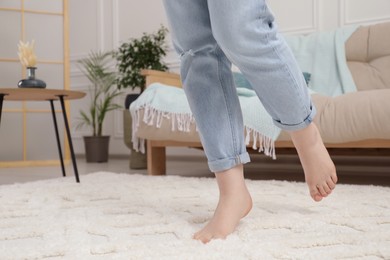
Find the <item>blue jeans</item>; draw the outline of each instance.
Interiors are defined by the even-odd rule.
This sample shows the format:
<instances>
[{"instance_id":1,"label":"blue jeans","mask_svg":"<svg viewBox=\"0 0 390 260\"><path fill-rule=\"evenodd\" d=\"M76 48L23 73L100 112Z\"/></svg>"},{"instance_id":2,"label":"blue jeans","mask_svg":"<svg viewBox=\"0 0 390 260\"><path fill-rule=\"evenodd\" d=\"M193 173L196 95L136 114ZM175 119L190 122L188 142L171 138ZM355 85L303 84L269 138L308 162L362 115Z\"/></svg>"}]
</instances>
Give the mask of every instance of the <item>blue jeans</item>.
<instances>
[{"instance_id":1,"label":"blue jeans","mask_svg":"<svg viewBox=\"0 0 390 260\"><path fill-rule=\"evenodd\" d=\"M272 118L277 126L285 130L292 131L304 128L310 124L315 114L315 108L312 104L304 78L290 49L278 32L273 16L264 0L163 0L168 19L175 50L180 54L181 62L181 79L192 112L195 118L203 147L207 157L210 170L214 172L219 172L250 161L245 144L242 114L231 71L231 63L235 64L251 84L265 108Z\"/></svg>"}]
</instances>

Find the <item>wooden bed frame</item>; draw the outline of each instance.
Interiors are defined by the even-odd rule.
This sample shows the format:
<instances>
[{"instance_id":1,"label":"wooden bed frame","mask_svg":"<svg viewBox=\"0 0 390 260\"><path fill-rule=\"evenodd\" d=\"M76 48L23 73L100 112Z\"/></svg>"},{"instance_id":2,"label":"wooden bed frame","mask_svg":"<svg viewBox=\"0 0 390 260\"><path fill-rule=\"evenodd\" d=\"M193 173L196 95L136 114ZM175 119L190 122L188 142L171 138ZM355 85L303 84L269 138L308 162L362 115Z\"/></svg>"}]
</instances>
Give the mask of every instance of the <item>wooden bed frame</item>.
<instances>
[{"instance_id":1,"label":"wooden bed frame","mask_svg":"<svg viewBox=\"0 0 390 260\"><path fill-rule=\"evenodd\" d=\"M355 142L341 143L324 143L331 155L360 155L383 156L390 156L390 140L384 139L373 139L369 140L364 140ZM184 147L203 148L200 142L157 141L151 140L147 140L147 170L149 175L166 175L166 147ZM149 70L143 70L142 73L146 78L146 86L157 82L181 88L182 84L179 75L174 73ZM290 141L276 141L275 146L277 150L277 154L295 154L296 152L293 143Z\"/></svg>"}]
</instances>

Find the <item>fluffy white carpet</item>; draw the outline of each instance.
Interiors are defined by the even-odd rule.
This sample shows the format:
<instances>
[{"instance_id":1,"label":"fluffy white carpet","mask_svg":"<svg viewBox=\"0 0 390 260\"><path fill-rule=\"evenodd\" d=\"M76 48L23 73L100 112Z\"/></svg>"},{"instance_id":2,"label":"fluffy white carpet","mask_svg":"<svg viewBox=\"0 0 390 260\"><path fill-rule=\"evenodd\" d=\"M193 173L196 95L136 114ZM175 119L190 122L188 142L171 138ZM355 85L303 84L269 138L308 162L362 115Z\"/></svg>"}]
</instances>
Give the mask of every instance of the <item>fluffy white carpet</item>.
<instances>
[{"instance_id":1,"label":"fluffy white carpet","mask_svg":"<svg viewBox=\"0 0 390 260\"><path fill-rule=\"evenodd\" d=\"M0 259L186 259L367 259L390 259L390 188L369 186L339 185L332 196L319 203L312 202L308 194L306 184L276 181L248 181L248 185L254 200L254 207L251 213L242 221L236 231L225 240L217 240L205 245L190 238L192 234L203 226L212 214L218 198L217 186L214 179L174 177L170 176L156 177L101 172L83 176L80 184L76 184L72 177L22 184L0 186Z\"/></svg>"}]
</instances>

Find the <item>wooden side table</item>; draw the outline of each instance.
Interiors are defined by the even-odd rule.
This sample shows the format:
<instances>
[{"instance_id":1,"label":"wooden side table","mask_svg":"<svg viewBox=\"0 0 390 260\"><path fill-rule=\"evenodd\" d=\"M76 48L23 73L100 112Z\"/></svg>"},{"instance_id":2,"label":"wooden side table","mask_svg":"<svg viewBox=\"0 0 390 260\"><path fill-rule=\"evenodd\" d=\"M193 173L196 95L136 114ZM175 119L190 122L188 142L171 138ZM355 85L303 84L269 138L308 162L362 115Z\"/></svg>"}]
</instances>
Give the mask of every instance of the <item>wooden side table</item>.
<instances>
[{"instance_id":1,"label":"wooden side table","mask_svg":"<svg viewBox=\"0 0 390 260\"><path fill-rule=\"evenodd\" d=\"M0 126L1 122L2 106L4 101L48 101L50 102L52 114L56 137L59 154L63 176L66 176L63 157L61 147L57 123L54 106L54 101L59 100L61 105L68 142L71 154L71 157L75 175L76 182L80 183L78 172L72 141L69 126L68 120L66 114L64 100L70 100L83 98L86 94L84 92L76 91L65 90L49 89L25 88L0 88Z\"/></svg>"}]
</instances>

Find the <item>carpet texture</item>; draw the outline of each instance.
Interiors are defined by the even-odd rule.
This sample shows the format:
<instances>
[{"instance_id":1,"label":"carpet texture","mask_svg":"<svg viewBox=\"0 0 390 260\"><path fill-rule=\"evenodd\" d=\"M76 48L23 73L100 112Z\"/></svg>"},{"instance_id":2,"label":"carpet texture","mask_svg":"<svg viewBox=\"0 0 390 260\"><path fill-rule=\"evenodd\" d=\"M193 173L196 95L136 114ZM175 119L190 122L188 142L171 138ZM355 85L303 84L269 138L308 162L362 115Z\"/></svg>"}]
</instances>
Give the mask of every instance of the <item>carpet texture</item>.
<instances>
[{"instance_id":1,"label":"carpet texture","mask_svg":"<svg viewBox=\"0 0 390 260\"><path fill-rule=\"evenodd\" d=\"M75 183L73 177L4 186L0 186L0 259L221 259L390 259L390 187L339 185L332 196L319 203L312 202L305 183L274 181L247 181L254 202L254 207L250 214L241 222L236 231L225 240L215 240L206 245L192 239L192 234L205 225L212 214L218 199L216 180L207 178L188 178L172 176L157 177L99 172L83 176L80 184Z\"/></svg>"}]
</instances>

